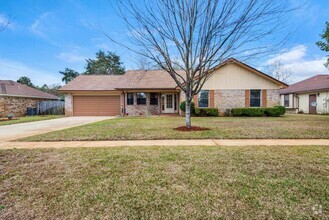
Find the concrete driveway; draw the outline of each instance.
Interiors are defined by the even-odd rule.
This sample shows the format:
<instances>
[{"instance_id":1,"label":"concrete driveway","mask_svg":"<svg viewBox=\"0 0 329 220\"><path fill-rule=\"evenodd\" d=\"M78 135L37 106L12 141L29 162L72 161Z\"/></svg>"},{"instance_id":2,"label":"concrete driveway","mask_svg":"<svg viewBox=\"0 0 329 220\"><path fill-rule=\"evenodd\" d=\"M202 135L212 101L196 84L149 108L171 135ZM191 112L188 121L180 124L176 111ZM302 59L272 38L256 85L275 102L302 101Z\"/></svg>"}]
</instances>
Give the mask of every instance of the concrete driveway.
<instances>
[{"instance_id":1,"label":"concrete driveway","mask_svg":"<svg viewBox=\"0 0 329 220\"><path fill-rule=\"evenodd\" d=\"M85 117L67 117L56 119L33 122L17 124L10 125L0 126L0 142L10 141L16 139L35 135L49 132L73 127L91 123L109 119L116 118L111 116L87 116Z\"/></svg>"}]
</instances>

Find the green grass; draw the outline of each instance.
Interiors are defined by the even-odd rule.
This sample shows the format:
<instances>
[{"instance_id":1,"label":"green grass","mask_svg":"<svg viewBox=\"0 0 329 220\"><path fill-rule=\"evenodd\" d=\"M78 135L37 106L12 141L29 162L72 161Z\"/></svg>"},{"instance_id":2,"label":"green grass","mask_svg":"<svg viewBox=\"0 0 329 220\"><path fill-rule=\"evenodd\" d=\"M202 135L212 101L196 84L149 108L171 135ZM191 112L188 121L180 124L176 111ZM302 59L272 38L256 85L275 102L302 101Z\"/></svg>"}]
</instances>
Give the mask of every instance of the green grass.
<instances>
[{"instance_id":1,"label":"green grass","mask_svg":"<svg viewBox=\"0 0 329 220\"><path fill-rule=\"evenodd\" d=\"M328 180L329 146L294 146L284 147L280 146L266 147L195 147L131 147L109 148L67 148L62 149L0 150L0 219L165 219L269 219L325 219L329 214L329 189Z\"/></svg>"},{"instance_id":2,"label":"green grass","mask_svg":"<svg viewBox=\"0 0 329 220\"><path fill-rule=\"evenodd\" d=\"M285 115L287 116L275 118L263 117L246 118L240 117L226 117L192 118L192 125L210 128L211 130L192 132L183 132L175 131L172 129L184 125L185 117L129 117L113 119L63 130L21 139L23 141L62 141L85 140L138 140L175 139L196 139L219 138L231 139L240 138L278 139L293 138L299 139L308 138L329 138L329 116L317 115Z\"/></svg>"},{"instance_id":3,"label":"green grass","mask_svg":"<svg viewBox=\"0 0 329 220\"><path fill-rule=\"evenodd\" d=\"M37 121L53 119L57 118L64 117L63 115L47 115L45 116L32 116L20 117L17 119L2 121L0 121L0 126L7 125L22 123L32 122Z\"/></svg>"}]
</instances>

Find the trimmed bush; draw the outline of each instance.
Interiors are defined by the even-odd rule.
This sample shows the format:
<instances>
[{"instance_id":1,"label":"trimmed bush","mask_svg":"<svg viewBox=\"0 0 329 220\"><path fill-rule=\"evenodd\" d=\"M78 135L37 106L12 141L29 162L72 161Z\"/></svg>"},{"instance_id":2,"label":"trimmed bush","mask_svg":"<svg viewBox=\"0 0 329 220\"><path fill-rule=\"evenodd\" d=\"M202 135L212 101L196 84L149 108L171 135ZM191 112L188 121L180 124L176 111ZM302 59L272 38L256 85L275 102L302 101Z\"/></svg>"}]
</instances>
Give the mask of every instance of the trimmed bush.
<instances>
[{"instance_id":1,"label":"trimmed bush","mask_svg":"<svg viewBox=\"0 0 329 220\"><path fill-rule=\"evenodd\" d=\"M274 108L279 108L280 110L280 115L284 115L286 112L286 108L283 106L274 106Z\"/></svg>"},{"instance_id":2,"label":"trimmed bush","mask_svg":"<svg viewBox=\"0 0 329 220\"><path fill-rule=\"evenodd\" d=\"M264 115L265 111L265 109L263 108L234 108L230 111L232 112L232 116L239 117L243 116L254 117L260 117Z\"/></svg>"},{"instance_id":3,"label":"trimmed bush","mask_svg":"<svg viewBox=\"0 0 329 220\"><path fill-rule=\"evenodd\" d=\"M198 116L204 117L208 116L212 116L217 117L219 115L218 110L217 108L195 108L195 115Z\"/></svg>"},{"instance_id":4,"label":"trimmed bush","mask_svg":"<svg viewBox=\"0 0 329 220\"><path fill-rule=\"evenodd\" d=\"M266 108L265 111L265 115L271 117L277 117L281 116L282 111L283 110L277 107L272 107L274 108Z\"/></svg>"},{"instance_id":5,"label":"trimmed bush","mask_svg":"<svg viewBox=\"0 0 329 220\"><path fill-rule=\"evenodd\" d=\"M181 102L179 108L180 106L180 110L185 112L186 110L186 101L182 101L184 102ZM194 102L191 102L191 114L194 114L195 112L195 106Z\"/></svg>"},{"instance_id":6,"label":"trimmed bush","mask_svg":"<svg viewBox=\"0 0 329 220\"><path fill-rule=\"evenodd\" d=\"M278 117L285 114L285 108L282 106L274 106L276 107L268 108L235 108L231 109L232 116L239 117L243 116L250 117L260 117L265 116L274 117Z\"/></svg>"}]
</instances>

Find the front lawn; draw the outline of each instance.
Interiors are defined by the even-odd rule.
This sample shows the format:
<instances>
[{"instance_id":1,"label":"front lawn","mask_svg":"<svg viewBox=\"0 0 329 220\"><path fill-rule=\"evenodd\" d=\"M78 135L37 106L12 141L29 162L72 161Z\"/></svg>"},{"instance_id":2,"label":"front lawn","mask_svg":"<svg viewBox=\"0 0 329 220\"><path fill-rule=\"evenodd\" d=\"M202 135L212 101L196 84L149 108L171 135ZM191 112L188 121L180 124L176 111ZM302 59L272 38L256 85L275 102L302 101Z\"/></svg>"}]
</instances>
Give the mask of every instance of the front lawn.
<instances>
[{"instance_id":1,"label":"front lawn","mask_svg":"<svg viewBox=\"0 0 329 220\"><path fill-rule=\"evenodd\" d=\"M7 125L22 123L38 121L45 120L53 119L57 118L64 117L63 115L48 115L44 116L32 116L20 117L16 119L10 120L4 119L0 119L0 126Z\"/></svg>"},{"instance_id":2,"label":"front lawn","mask_svg":"<svg viewBox=\"0 0 329 220\"><path fill-rule=\"evenodd\" d=\"M280 146L266 147L197 147L137 147L42 149L26 150L0 150L0 219L170 219L300 219L324 219L329 216L329 191L328 178L329 146L294 146L284 147Z\"/></svg>"},{"instance_id":3,"label":"front lawn","mask_svg":"<svg viewBox=\"0 0 329 220\"><path fill-rule=\"evenodd\" d=\"M94 140L116 140L177 139L193 139L222 138L227 139L246 138L251 139L255 138L264 139L276 139L295 138L299 139L312 138L329 138L329 116L319 115L287 115L279 118L259 117L250 118L242 117L226 117L192 118L192 125L210 128L211 130L188 132L181 132L172 129L184 125L185 117L129 117L113 119L49 133L21 139L23 141L53 141Z\"/></svg>"}]
</instances>

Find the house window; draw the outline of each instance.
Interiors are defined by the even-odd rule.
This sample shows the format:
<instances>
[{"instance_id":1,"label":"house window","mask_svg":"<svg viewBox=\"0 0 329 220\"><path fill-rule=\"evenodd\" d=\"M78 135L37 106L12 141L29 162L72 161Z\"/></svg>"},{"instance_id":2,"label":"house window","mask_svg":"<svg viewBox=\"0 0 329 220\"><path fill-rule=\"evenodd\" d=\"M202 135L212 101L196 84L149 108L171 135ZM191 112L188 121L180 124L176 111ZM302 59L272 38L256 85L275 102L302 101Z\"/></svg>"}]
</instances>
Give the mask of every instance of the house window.
<instances>
[{"instance_id":1,"label":"house window","mask_svg":"<svg viewBox=\"0 0 329 220\"><path fill-rule=\"evenodd\" d=\"M284 95L284 105L285 107L289 107L289 94L285 94L287 95Z\"/></svg>"},{"instance_id":2,"label":"house window","mask_svg":"<svg viewBox=\"0 0 329 220\"><path fill-rule=\"evenodd\" d=\"M250 90L250 107L260 107L261 91L262 90Z\"/></svg>"},{"instance_id":3,"label":"house window","mask_svg":"<svg viewBox=\"0 0 329 220\"><path fill-rule=\"evenodd\" d=\"M150 105L158 105L158 94L156 93L150 93Z\"/></svg>"},{"instance_id":4,"label":"house window","mask_svg":"<svg viewBox=\"0 0 329 220\"><path fill-rule=\"evenodd\" d=\"M199 94L198 101L198 107L209 107L209 90L201 90Z\"/></svg>"},{"instance_id":5,"label":"house window","mask_svg":"<svg viewBox=\"0 0 329 220\"><path fill-rule=\"evenodd\" d=\"M127 105L134 105L134 94L132 93L127 93Z\"/></svg>"},{"instance_id":6,"label":"house window","mask_svg":"<svg viewBox=\"0 0 329 220\"><path fill-rule=\"evenodd\" d=\"M146 105L146 94L144 93L137 93L137 105Z\"/></svg>"}]
</instances>

